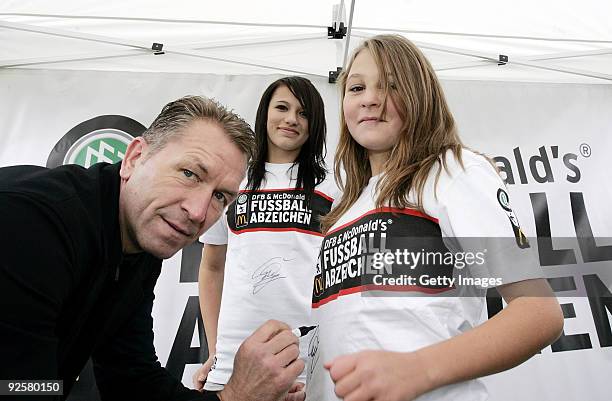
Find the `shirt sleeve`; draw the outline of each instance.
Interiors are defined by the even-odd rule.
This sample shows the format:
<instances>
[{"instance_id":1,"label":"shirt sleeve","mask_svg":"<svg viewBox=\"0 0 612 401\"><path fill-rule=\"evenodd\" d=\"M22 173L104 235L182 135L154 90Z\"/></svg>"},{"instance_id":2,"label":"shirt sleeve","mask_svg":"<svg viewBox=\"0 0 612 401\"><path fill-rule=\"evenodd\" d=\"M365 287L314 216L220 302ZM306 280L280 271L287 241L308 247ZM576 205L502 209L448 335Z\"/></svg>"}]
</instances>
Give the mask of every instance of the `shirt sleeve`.
<instances>
[{"instance_id":1,"label":"shirt sleeve","mask_svg":"<svg viewBox=\"0 0 612 401\"><path fill-rule=\"evenodd\" d=\"M212 226L201 236L200 235L199 241L204 244L219 245L223 245L228 243L228 235L227 214L227 210L216 223Z\"/></svg>"},{"instance_id":2,"label":"shirt sleeve","mask_svg":"<svg viewBox=\"0 0 612 401\"><path fill-rule=\"evenodd\" d=\"M491 165L483 161L482 163L470 166L453 177L448 185L439 195L440 206L439 215L439 223L446 241L457 246L462 253L480 253L481 258L472 259L475 263L469 263L469 272L475 276L493 279L500 279L502 284L535 278L541 278L542 274L537 255L520 225L518 217L512 209L508 193L504 183Z\"/></svg>"}]
</instances>

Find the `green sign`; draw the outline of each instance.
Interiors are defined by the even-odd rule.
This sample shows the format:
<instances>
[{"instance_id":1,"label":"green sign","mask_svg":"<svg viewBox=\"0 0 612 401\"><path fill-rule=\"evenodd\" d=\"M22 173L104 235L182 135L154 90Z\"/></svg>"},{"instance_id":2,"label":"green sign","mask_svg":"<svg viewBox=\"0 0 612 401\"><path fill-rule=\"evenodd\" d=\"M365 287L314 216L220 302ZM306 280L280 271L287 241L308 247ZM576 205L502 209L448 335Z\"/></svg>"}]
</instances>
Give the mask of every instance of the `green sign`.
<instances>
[{"instance_id":1,"label":"green sign","mask_svg":"<svg viewBox=\"0 0 612 401\"><path fill-rule=\"evenodd\" d=\"M122 131L114 129L101 129L87 134L82 137L70 147L64 158L64 164L77 164L87 168L94 164L101 162L111 163L115 163L123 159L128 145L134 137Z\"/></svg>"}]
</instances>

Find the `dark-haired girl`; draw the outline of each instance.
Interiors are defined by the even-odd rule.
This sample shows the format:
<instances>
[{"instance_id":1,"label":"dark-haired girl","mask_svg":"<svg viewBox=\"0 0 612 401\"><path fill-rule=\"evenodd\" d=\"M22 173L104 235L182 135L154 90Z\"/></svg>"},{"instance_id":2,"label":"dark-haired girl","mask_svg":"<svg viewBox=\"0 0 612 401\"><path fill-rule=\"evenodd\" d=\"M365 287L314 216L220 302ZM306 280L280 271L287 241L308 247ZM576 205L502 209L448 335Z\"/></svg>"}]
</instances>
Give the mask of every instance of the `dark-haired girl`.
<instances>
[{"instance_id":1,"label":"dark-haired girl","mask_svg":"<svg viewBox=\"0 0 612 401\"><path fill-rule=\"evenodd\" d=\"M234 356L243 340L267 319L276 319L295 327L310 324L310 298L315 264L322 237L319 219L330 211L336 190L332 180L328 180L324 162L326 127L323 102L319 93L309 80L301 77L286 77L273 82L263 93L257 112L255 126L257 150L238 198L228 209L226 216L200 239L204 244L199 279L200 305L208 341L209 359L194 376L194 386L213 391L222 389L231 375ZM295 396L302 391L305 374L290 391ZM301 355L305 360L305 350L301 348Z\"/></svg>"}]
</instances>

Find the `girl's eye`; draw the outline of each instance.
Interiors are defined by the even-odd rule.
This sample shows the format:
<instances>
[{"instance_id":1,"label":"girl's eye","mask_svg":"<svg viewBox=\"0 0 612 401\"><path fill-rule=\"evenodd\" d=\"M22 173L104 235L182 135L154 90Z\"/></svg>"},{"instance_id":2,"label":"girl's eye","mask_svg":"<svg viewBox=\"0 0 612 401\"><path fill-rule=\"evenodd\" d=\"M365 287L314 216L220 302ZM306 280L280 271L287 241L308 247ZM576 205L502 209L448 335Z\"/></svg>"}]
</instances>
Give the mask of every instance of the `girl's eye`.
<instances>
[{"instance_id":1,"label":"girl's eye","mask_svg":"<svg viewBox=\"0 0 612 401\"><path fill-rule=\"evenodd\" d=\"M304 111L302 111L298 114L301 114L299 115L307 119L308 117L307 113Z\"/></svg>"},{"instance_id":2,"label":"girl's eye","mask_svg":"<svg viewBox=\"0 0 612 401\"><path fill-rule=\"evenodd\" d=\"M285 111L287 110L287 107L283 105L277 105L276 107L278 110Z\"/></svg>"},{"instance_id":3,"label":"girl's eye","mask_svg":"<svg viewBox=\"0 0 612 401\"><path fill-rule=\"evenodd\" d=\"M361 85L354 85L349 88L350 93L351 92L358 92L364 89L365 88Z\"/></svg>"}]
</instances>

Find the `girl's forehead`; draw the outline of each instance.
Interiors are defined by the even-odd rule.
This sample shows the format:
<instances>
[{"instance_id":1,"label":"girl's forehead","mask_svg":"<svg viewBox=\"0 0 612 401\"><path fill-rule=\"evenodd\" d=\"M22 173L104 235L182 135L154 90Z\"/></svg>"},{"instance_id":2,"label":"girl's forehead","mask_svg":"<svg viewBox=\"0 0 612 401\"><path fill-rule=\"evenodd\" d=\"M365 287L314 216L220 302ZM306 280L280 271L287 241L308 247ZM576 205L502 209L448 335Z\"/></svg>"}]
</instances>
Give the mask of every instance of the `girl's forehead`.
<instances>
[{"instance_id":1,"label":"girl's forehead","mask_svg":"<svg viewBox=\"0 0 612 401\"><path fill-rule=\"evenodd\" d=\"M347 76L348 80L352 77L360 78L367 77L378 77L379 73L379 69L378 65L369 50L363 49L358 53L353 62ZM388 78L392 75L390 71L386 74Z\"/></svg>"},{"instance_id":2,"label":"girl's forehead","mask_svg":"<svg viewBox=\"0 0 612 401\"><path fill-rule=\"evenodd\" d=\"M372 54L368 49L364 49L357 53L357 54L352 65L352 67L357 66L376 66L376 63Z\"/></svg>"},{"instance_id":3,"label":"girl's forehead","mask_svg":"<svg viewBox=\"0 0 612 401\"><path fill-rule=\"evenodd\" d=\"M288 87L283 85L284 86L279 86L274 92L271 100L276 101L294 102L298 102L299 104L298 100L289 89Z\"/></svg>"}]
</instances>

